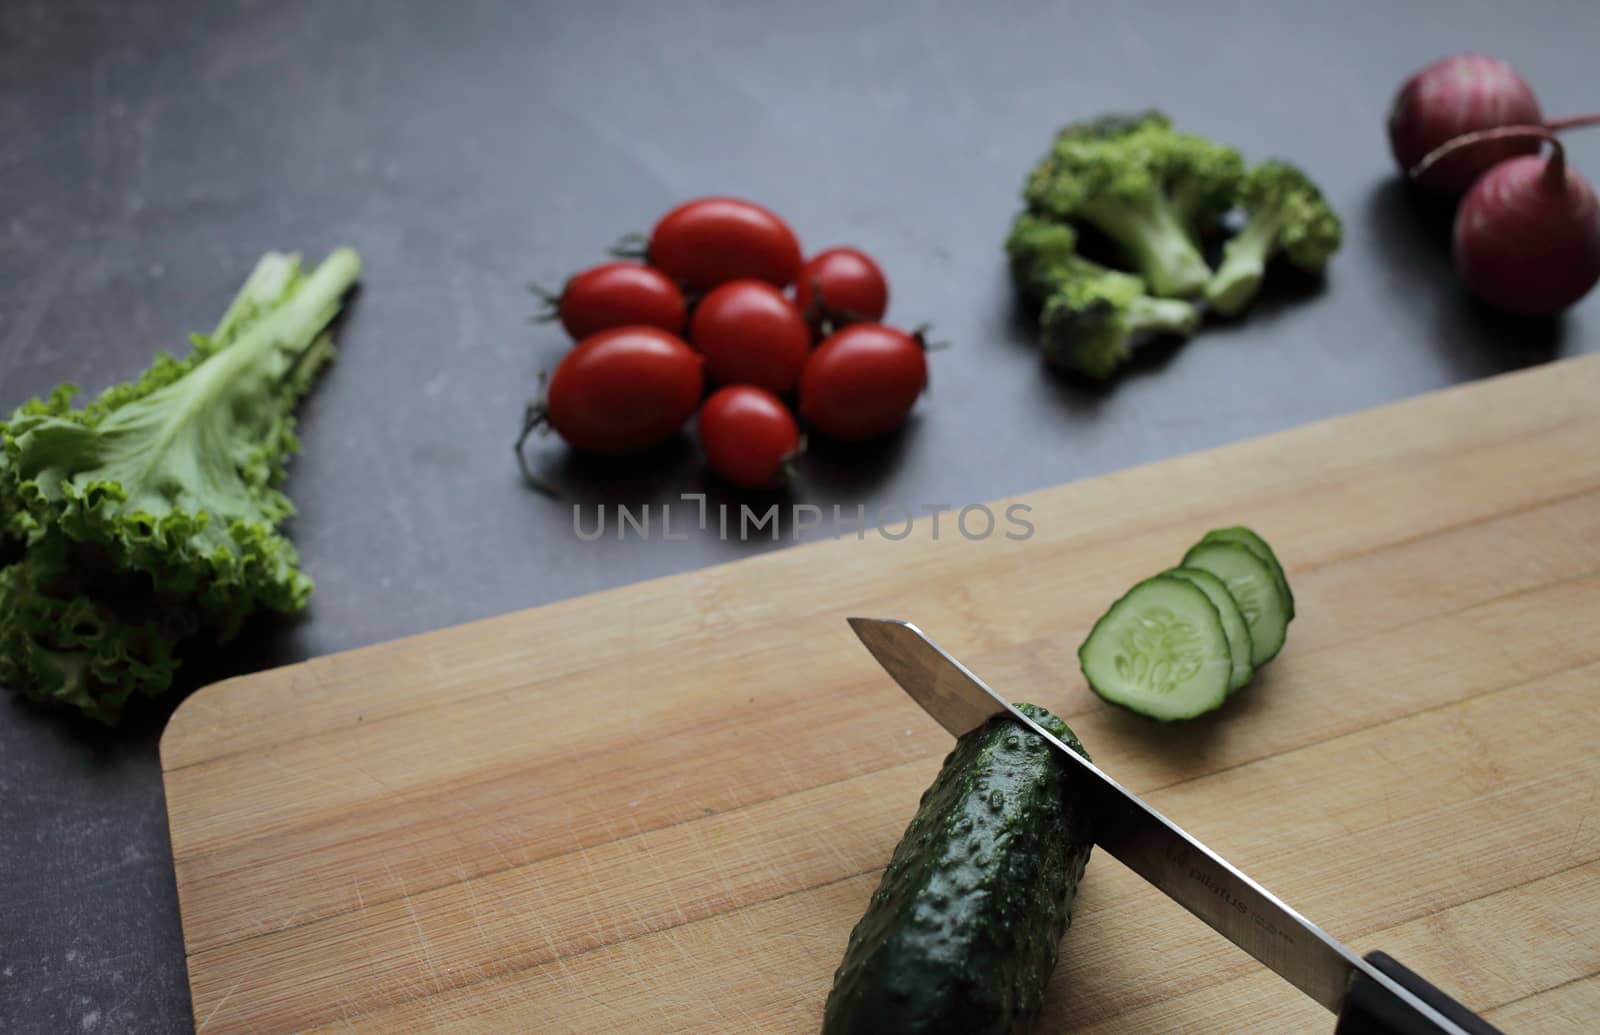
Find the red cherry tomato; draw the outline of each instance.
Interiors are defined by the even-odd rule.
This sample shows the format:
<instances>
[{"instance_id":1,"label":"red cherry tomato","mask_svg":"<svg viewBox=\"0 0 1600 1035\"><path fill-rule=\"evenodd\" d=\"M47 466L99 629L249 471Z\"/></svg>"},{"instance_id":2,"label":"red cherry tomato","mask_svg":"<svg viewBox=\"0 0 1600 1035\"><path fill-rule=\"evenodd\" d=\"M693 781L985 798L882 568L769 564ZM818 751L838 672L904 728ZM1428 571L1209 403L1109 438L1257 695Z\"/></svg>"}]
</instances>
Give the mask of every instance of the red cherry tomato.
<instances>
[{"instance_id":1,"label":"red cherry tomato","mask_svg":"<svg viewBox=\"0 0 1600 1035\"><path fill-rule=\"evenodd\" d=\"M614 455L642 451L663 442L688 421L699 402L703 391L702 358L675 335L656 328L635 326L611 329L585 339L563 357L551 376L544 406L544 418L575 450Z\"/></svg>"},{"instance_id":2,"label":"red cherry tomato","mask_svg":"<svg viewBox=\"0 0 1600 1035\"><path fill-rule=\"evenodd\" d=\"M747 488L772 487L783 480L787 463L801 448L799 431L795 421L782 401L769 391L750 385L736 385L719 389L708 398L700 410L698 425L701 446L712 469L728 481Z\"/></svg>"},{"instance_id":3,"label":"red cherry tomato","mask_svg":"<svg viewBox=\"0 0 1600 1035\"><path fill-rule=\"evenodd\" d=\"M809 424L830 437L847 440L860 440L883 434L903 424L928 380L924 345L912 335L879 323L852 324L831 335L809 356L800 383L800 414Z\"/></svg>"},{"instance_id":4,"label":"red cherry tomato","mask_svg":"<svg viewBox=\"0 0 1600 1035\"><path fill-rule=\"evenodd\" d=\"M687 307L682 293L674 282L659 270L631 262L611 262L582 271L568 280L560 296L552 301L563 327L575 341L581 341L601 331L624 326L651 326L675 334L682 334L687 316Z\"/></svg>"},{"instance_id":5,"label":"red cherry tomato","mask_svg":"<svg viewBox=\"0 0 1600 1035\"><path fill-rule=\"evenodd\" d=\"M828 317L844 322L878 322L887 311L889 291L887 281L879 266L865 252L849 247L834 247L819 253L804 264L796 280L795 303L810 322L817 323Z\"/></svg>"},{"instance_id":6,"label":"red cherry tomato","mask_svg":"<svg viewBox=\"0 0 1600 1035\"><path fill-rule=\"evenodd\" d=\"M752 278L782 287L792 283L802 264L801 248L792 230L774 213L750 202L724 196L696 199L672 209L655 225L647 249L649 262L691 289L703 290L737 278Z\"/></svg>"},{"instance_id":7,"label":"red cherry tomato","mask_svg":"<svg viewBox=\"0 0 1600 1035\"><path fill-rule=\"evenodd\" d=\"M810 329L793 303L777 288L757 280L743 279L724 283L707 294L698 304L691 324L690 343L706 357L707 372L713 380L723 384L749 384L780 393L793 389L810 354Z\"/></svg>"}]
</instances>

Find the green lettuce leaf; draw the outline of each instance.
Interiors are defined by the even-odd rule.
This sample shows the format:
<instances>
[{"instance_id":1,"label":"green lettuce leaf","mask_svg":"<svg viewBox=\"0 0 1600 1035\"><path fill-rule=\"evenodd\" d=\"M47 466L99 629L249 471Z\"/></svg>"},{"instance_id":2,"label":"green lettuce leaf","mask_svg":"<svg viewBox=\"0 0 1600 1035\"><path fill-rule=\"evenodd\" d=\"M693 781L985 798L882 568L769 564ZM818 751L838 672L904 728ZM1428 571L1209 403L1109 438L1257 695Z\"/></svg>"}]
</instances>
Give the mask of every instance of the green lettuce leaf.
<instances>
[{"instance_id":1,"label":"green lettuce leaf","mask_svg":"<svg viewBox=\"0 0 1600 1035\"><path fill-rule=\"evenodd\" d=\"M359 257L343 248L306 275L294 255L264 255L213 333L192 338L192 352L182 360L162 354L138 380L113 387L79 410L72 407L76 386L66 385L19 408L0 430L0 530L23 545L22 559L0 570L0 680L42 699L70 704L103 721L113 721L132 692L157 693L170 687L181 640L202 633L226 640L258 609L289 613L302 609L312 589L291 543L277 528L294 510L277 486L297 445L293 409L334 350L324 332L359 273Z\"/></svg>"}]
</instances>

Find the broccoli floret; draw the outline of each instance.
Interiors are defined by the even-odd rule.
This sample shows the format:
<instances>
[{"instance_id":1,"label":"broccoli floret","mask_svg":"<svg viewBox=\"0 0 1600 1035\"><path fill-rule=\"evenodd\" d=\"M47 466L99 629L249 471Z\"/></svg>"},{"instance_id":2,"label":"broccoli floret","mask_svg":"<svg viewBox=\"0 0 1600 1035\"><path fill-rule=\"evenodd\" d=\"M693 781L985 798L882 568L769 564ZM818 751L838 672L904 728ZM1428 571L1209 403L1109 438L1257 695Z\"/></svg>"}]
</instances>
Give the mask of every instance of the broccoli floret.
<instances>
[{"instance_id":1,"label":"broccoli floret","mask_svg":"<svg viewBox=\"0 0 1600 1035\"><path fill-rule=\"evenodd\" d=\"M1042 345L1045 358L1050 364L1097 379L1106 379L1128 359L1137 340L1151 334L1171 334L1186 337L1193 333L1199 322L1199 311L1187 301L1158 298L1147 294L1143 282L1137 276L1104 269L1097 275L1086 275L1065 282L1047 299L1041 317Z\"/></svg>"},{"instance_id":2,"label":"broccoli floret","mask_svg":"<svg viewBox=\"0 0 1600 1035\"><path fill-rule=\"evenodd\" d=\"M1077 232L1072 225L1025 211L1016 216L1005 244L1013 280L1020 294L1034 305L1040 304L1063 283L1089 273L1104 272L1104 267L1077 254Z\"/></svg>"},{"instance_id":3,"label":"broccoli floret","mask_svg":"<svg viewBox=\"0 0 1600 1035\"><path fill-rule=\"evenodd\" d=\"M1138 131L1149 130L1167 131L1171 129L1171 119L1164 113L1154 108L1133 113L1109 113L1087 120L1071 123L1061 128L1056 135L1057 140L1079 138L1107 140L1125 136Z\"/></svg>"},{"instance_id":4,"label":"broccoli floret","mask_svg":"<svg viewBox=\"0 0 1600 1035\"><path fill-rule=\"evenodd\" d=\"M297 448L292 410L333 348L323 332L360 271L356 253L340 249L307 275L294 257L272 253L262 259L213 334L193 338L193 352L183 361L162 354L138 381L113 387L81 409L72 408L73 385L26 404L0 426L0 535L21 546L21 558L0 569L0 681L43 700L70 705L101 721L114 722L129 694L167 690L178 663L174 645L199 633L224 641L258 608L289 612L302 608L312 588L290 543L276 528L294 509L277 487L287 458Z\"/></svg>"},{"instance_id":5,"label":"broccoli floret","mask_svg":"<svg viewBox=\"0 0 1600 1035\"><path fill-rule=\"evenodd\" d=\"M1280 251L1292 264L1309 273L1319 273L1342 243L1341 221L1313 182L1298 168L1280 160L1269 160L1251 169L1242 186L1240 204L1248 216L1244 227L1225 245L1220 266L1206 288L1206 299L1213 308L1226 315L1237 314L1250 304L1260 289L1267 261Z\"/></svg>"},{"instance_id":6,"label":"broccoli floret","mask_svg":"<svg viewBox=\"0 0 1600 1035\"><path fill-rule=\"evenodd\" d=\"M1168 197L1179 219L1195 241L1217 225L1224 214L1236 204L1245 172L1242 157L1231 147L1191 134L1168 132L1159 141L1164 183Z\"/></svg>"},{"instance_id":7,"label":"broccoli floret","mask_svg":"<svg viewBox=\"0 0 1600 1035\"><path fill-rule=\"evenodd\" d=\"M1056 219L1089 222L1121 246L1156 294L1175 298L1198 294L1212 275L1195 243L1202 222L1213 218L1230 204L1238 178L1237 154L1200 137L1176 133L1158 112L1135 116L1112 116L1068 127L1059 134L1050 153L1032 172L1023 195L1033 210Z\"/></svg>"}]
</instances>

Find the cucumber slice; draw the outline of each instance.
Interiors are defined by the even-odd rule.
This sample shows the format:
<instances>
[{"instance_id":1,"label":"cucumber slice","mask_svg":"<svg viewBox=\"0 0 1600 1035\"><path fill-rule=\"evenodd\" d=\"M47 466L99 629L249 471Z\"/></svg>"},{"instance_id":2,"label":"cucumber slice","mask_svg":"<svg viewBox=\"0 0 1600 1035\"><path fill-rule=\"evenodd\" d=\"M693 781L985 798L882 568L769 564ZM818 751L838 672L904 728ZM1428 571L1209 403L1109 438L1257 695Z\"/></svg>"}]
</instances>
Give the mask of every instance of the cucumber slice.
<instances>
[{"instance_id":1,"label":"cucumber slice","mask_svg":"<svg viewBox=\"0 0 1600 1035\"><path fill-rule=\"evenodd\" d=\"M1254 531L1244 526L1233 526L1211 530L1202 538L1201 542L1234 542L1244 546L1270 567L1272 571L1280 593L1285 603L1287 620L1292 620L1296 614L1294 598L1282 566L1269 544Z\"/></svg>"},{"instance_id":2,"label":"cucumber slice","mask_svg":"<svg viewBox=\"0 0 1600 1035\"><path fill-rule=\"evenodd\" d=\"M1092 689L1105 700L1150 718L1165 721L1191 718L1219 707L1227 697L1232 666L1229 644L1219 611L1197 584L1163 573L1137 584L1101 617L1079 650L1080 665Z\"/></svg>"},{"instance_id":3,"label":"cucumber slice","mask_svg":"<svg viewBox=\"0 0 1600 1035\"><path fill-rule=\"evenodd\" d=\"M1182 565L1209 571L1223 581L1244 615L1252 637L1252 663L1258 668L1280 652L1286 636L1287 611L1270 567L1239 542L1201 542L1183 557Z\"/></svg>"},{"instance_id":4,"label":"cucumber slice","mask_svg":"<svg viewBox=\"0 0 1600 1035\"><path fill-rule=\"evenodd\" d=\"M1249 628L1238 605L1222 580L1210 572L1199 568L1177 567L1165 573L1191 582L1201 589L1219 613L1230 651L1231 670L1228 689L1230 693L1245 686L1254 674L1254 666L1252 661L1253 643Z\"/></svg>"}]
</instances>

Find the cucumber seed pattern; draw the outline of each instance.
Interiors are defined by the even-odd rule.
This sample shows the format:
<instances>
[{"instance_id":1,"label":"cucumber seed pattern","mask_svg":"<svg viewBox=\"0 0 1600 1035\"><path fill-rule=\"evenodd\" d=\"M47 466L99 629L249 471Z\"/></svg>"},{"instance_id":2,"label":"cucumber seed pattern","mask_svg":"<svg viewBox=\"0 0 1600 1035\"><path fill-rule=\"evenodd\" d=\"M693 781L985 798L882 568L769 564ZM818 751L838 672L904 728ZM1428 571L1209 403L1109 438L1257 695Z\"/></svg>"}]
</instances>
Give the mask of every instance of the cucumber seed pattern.
<instances>
[{"instance_id":1,"label":"cucumber seed pattern","mask_svg":"<svg viewBox=\"0 0 1600 1035\"><path fill-rule=\"evenodd\" d=\"M1236 576L1225 579L1227 588L1237 604L1248 626L1253 629L1257 626L1262 610L1262 603L1255 580L1245 576Z\"/></svg>"},{"instance_id":2,"label":"cucumber seed pattern","mask_svg":"<svg viewBox=\"0 0 1600 1035\"><path fill-rule=\"evenodd\" d=\"M1167 609L1158 607L1145 609L1122 631L1114 664L1119 678L1154 693L1169 694L1198 673L1204 660L1203 638L1195 628Z\"/></svg>"}]
</instances>

